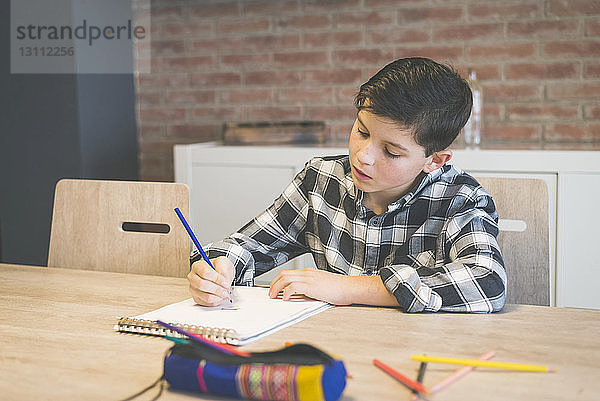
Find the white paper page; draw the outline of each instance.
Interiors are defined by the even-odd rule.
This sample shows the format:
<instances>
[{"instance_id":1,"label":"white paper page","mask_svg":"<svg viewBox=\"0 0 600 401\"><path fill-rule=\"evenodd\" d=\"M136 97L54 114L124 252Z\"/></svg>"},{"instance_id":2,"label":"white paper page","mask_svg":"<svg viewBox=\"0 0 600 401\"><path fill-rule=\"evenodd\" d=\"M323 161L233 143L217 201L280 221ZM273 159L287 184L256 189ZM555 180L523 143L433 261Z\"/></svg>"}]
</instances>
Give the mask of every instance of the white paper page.
<instances>
[{"instance_id":1,"label":"white paper page","mask_svg":"<svg viewBox=\"0 0 600 401\"><path fill-rule=\"evenodd\" d=\"M206 307L198 305L191 298L135 317L136 319L153 320L160 320L168 323L179 324L184 324L224 329L234 329L238 334L241 341L260 335L274 328L281 328L301 319L304 315L309 316L319 311L326 309L331 305L324 302L311 300L302 300L284 301L280 299L272 299L268 297L269 288L255 287L241 287L235 287L234 294L235 303L231 306L227 301L216 307Z\"/></svg>"}]
</instances>

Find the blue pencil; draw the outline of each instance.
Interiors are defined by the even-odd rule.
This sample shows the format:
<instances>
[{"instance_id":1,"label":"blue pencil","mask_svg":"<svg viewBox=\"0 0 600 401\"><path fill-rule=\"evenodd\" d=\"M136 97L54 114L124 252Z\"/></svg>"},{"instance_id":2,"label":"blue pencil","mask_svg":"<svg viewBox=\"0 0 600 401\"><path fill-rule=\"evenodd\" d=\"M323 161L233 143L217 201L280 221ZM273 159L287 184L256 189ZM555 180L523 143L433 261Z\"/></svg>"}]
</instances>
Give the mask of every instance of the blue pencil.
<instances>
[{"instance_id":1,"label":"blue pencil","mask_svg":"<svg viewBox=\"0 0 600 401\"><path fill-rule=\"evenodd\" d=\"M199 242L185 218L179 209L180 208L175 208L174 210L188 233L194 244L198 250L201 254L203 259L214 269L214 267ZM233 304L233 298L232 300L233 294L230 288L229 295L230 293L229 302Z\"/></svg>"},{"instance_id":2,"label":"blue pencil","mask_svg":"<svg viewBox=\"0 0 600 401\"><path fill-rule=\"evenodd\" d=\"M196 247L201 254L204 260L214 269L214 267L210 261L207 255L203 249L195 235L183 215L179 209L180 208L175 208L174 210L185 228Z\"/></svg>"}]
</instances>

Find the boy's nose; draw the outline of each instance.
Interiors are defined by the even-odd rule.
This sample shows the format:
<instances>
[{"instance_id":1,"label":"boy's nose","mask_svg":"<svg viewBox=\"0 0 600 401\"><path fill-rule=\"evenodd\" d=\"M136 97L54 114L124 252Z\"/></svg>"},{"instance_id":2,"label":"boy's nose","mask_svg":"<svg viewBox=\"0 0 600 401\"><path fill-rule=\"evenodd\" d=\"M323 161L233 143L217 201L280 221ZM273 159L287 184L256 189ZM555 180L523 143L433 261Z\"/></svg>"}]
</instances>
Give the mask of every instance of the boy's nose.
<instances>
[{"instance_id":1,"label":"boy's nose","mask_svg":"<svg viewBox=\"0 0 600 401\"><path fill-rule=\"evenodd\" d=\"M370 144L362 147L357 154L358 160L359 160L361 164L369 165L373 165L375 161L375 157L374 152L371 145Z\"/></svg>"}]
</instances>

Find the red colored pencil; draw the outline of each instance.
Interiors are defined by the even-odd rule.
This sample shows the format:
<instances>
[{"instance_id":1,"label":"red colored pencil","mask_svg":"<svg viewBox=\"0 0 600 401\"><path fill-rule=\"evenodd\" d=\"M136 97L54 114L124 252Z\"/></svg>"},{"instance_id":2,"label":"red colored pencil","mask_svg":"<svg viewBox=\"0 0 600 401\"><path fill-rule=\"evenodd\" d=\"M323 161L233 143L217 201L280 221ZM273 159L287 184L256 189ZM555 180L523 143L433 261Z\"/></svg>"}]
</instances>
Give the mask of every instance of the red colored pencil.
<instances>
[{"instance_id":1,"label":"red colored pencil","mask_svg":"<svg viewBox=\"0 0 600 401\"><path fill-rule=\"evenodd\" d=\"M414 390L421 393L429 394L429 392L422 384L415 381L407 377L380 361L374 358L373 364L403 384L410 389Z\"/></svg>"}]
</instances>

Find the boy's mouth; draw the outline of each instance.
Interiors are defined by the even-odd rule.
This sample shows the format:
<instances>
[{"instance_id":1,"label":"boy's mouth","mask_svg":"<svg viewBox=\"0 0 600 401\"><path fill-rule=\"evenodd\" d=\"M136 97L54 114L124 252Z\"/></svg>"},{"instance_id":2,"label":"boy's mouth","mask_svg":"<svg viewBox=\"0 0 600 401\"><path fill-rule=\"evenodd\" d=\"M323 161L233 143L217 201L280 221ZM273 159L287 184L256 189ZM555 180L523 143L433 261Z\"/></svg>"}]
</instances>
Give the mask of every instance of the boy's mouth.
<instances>
[{"instance_id":1,"label":"boy's mouth","mask_svg":"<svg viewBox=\"0 0 600 401\"><path fill-rule=\"evenodd\" d=\"M372 178L354 166L352 166L353 169L356 177L361 180L367 180Z\"/></svg>"}]
</instances>

